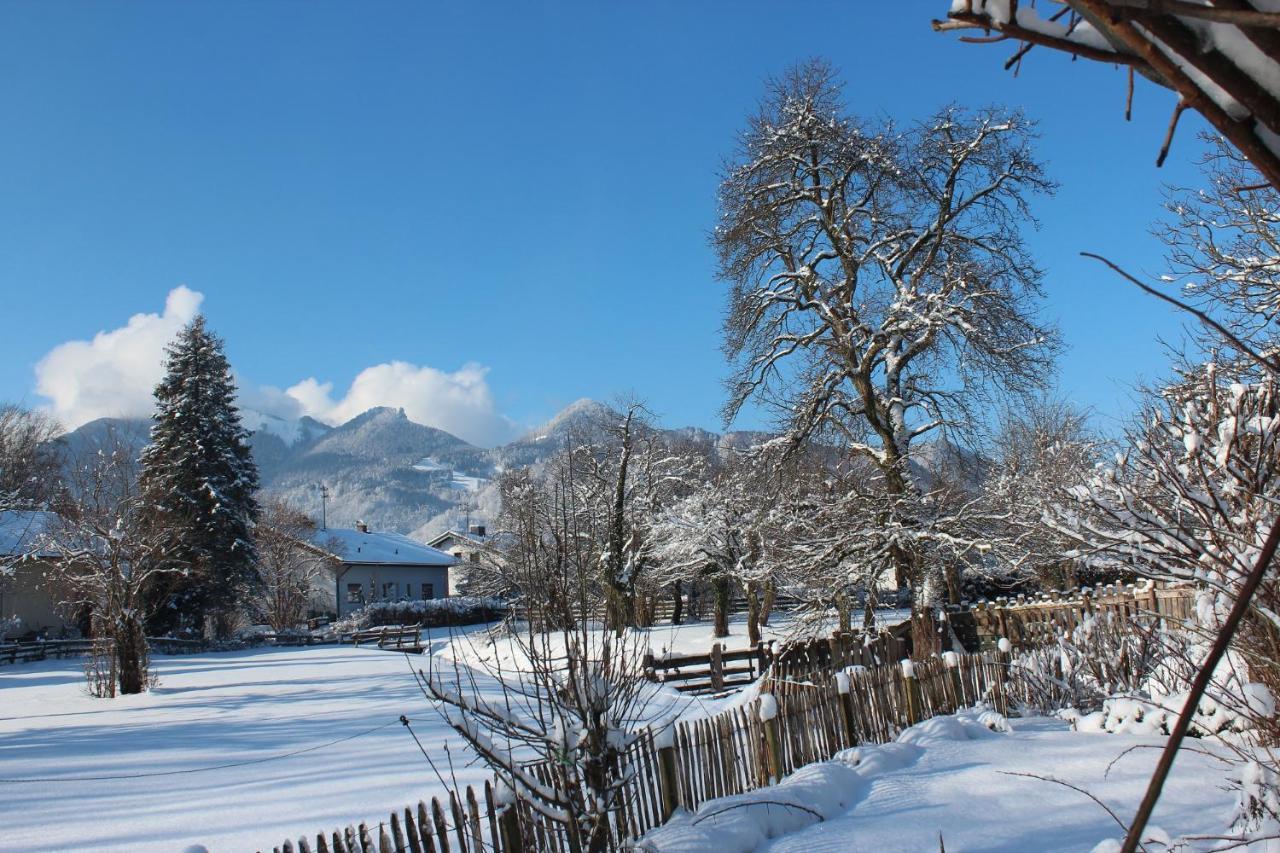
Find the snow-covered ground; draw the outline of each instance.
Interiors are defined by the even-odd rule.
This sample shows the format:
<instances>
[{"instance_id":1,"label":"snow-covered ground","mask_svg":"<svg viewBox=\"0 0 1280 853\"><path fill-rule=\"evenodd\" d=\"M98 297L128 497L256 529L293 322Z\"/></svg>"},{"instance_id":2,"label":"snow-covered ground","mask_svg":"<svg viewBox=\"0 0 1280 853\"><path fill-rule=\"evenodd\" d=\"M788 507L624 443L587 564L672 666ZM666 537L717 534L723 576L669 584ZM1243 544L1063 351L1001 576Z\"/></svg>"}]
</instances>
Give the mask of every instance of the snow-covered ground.
<instances>
[{"instance_id":1,"label":"snow-covered ground","mask_svg":"<svg viewBox=\"0 0 1280 853\"><path fill-rule=\"evenodd\" d=\"M405 655L353 647L314 647L155 658L160 684L148 694L104 700L85 695L80 661L72 659L0 668L0 850L62 850L179 851L189 844L204 843L214 852L270 849L284 839L356 822L384 819L388 812L444 790L398 718L404 713L445 773L444 743L461 746L416 688ZM455 763L458 781L465 785L487 778L481 767L468 766L465 754Z\"/></svg>"},{"instance_id":2,"label":"snow-covered ground","mask_svg":"<svg viewBox=\"0 0 1280 853\"><path fill-rule=\"evenodd\" d=\"M959 851L1090 851L1101 842L1125 834L1107 812L1084 795L1063 785L1019 774L1052 777L1087 790L1124 818L1133 815L1157 760L1162 738L1076 733L1061 721L1042 718L1009 721L1011 732L990 731L971 710L956 717L939 717L907 730L897 743L847 750L833 761L802 768L777 787L705 803L695 815L684 815L646 837L647 849L669 853L731 853L754 850L786 853L925 851ZM1234 799L1222 765L1204 751L1214 752L1213 745L1198 741L1180 755L1154 816L1152 832L1170 835L1219 834L1226 828Z\"/></svg>"},{"instance_id":3,"label":"snow-covered ground","mask_svg":"<svg viewBox=\"0 0 1280 853\"><path fill-rule=\"evenodd\" d=\"M710 620L677 626L661 625L647 629L649 647L656 656L705 653L716 640L713 636L714 625ZM771 624L762 628L762 639L780 641L816 636L827 636L838 626L834 616L821 620L801 620L791 613L777 613L771 620ZM745 616L738 615L730 619L729 636L718 640L727 651L749 648ZM877 611L876 622L880 628L898 623L910 617L910 610L885 609Z\"/></svg>"},{"instance_id":4,"label":"snow-covered ground","mask_svg":"<svg viewBox=\"0 0 1280 853\"><path fill-rule=\"evenodd\" d=\"M425 665L423 658L362 648L310 647L156 658L159 684L151 693L102 701L86 695L78 659L0 667L0 850L82 850L176 851L197 842L215 852L268 849L284 839L352 823L382 820L389 811L444 792L443 786L398 720L405 713L441 770L447 772L446 743L454 750L456 779L462 786L488 778L419 693L408 667ZM773 850L936 850L939 830L949 850L1085 850L1119 832L1104 811L1069 788L1011 773L1048 774L1087 788L1122 814L1131 814L1157 756L1154 748L1132 750L1107 772L1108 764L1131 746L1156 747L1160 738L1071 732L1059 720L1014 720L1012 733L993 734L973 722L939 719L920 725L902 743L860 749L855 759L804 768L782 786L754 796L776 801L789 795L827 819L819 823L803 809L767 806L764 824ZM1221 767L1204 755L1187 751L1181 756L1154 821L1172 834L1222 831L1232 800ZM686 654L709 646L709 624L655 628L635 646ZM499 650L479 628L433 639L431 654L476 661ZM753 690L712 701L662 694L670 712L698 717L753 698ZM730 843L738 834L720 821L758 813L757 805L699 825L712 830L716 853L756 847ZM661 849L703 849L690 819ZM729 647L745 645L743 625L735 621ZM479 677L480 689L497 694L492 680ZM788 633L784 619L773 630Z\"/></svg>"},{"instance_id":5,"label":"snow-covered ground","mask_svg":"<svg viewBox=\"0 0 1280 853\"><path fill-rule=\"evenodd\" d=\"M356 822L383 820L389 811L445 791L398 718L405 714L443 772L447 772L444 744L460 750L462 742L442 722L416 687L409 666L424 666L422 658L364 648L326 646L155 657L159 686L143 695L103 700L86 695L81 660L71 659L0 667L0 850L64 850L175 851L198 841L216 852L268 848L289 838ZM688 652L710 648L710 624L652 629L648 645ZM442 631L433 639L432 654L467 657L486 646L482 629L463 629L452 640ZM725 704L669 696L672 713L711 714ZM489 775L456 750L455 775L461 785L484 781ZM745 626L736 620L726 644L733 648L746 646ZM481 689L497 691L492 681L479 677Z\"/></svg>"}]
</instances>

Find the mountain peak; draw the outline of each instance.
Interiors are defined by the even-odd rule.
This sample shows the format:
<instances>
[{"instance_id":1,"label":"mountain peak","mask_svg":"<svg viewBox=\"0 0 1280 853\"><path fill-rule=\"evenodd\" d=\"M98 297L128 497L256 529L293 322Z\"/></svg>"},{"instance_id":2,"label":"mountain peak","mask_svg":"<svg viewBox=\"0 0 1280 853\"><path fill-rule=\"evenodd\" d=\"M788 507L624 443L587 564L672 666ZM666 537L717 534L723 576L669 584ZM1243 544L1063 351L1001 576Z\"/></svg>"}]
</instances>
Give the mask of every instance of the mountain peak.
<instances>
[{"instance_id":1,"label":"mountain peak","mask_svg":"<svg viewBox=\"0 0 1280 853\"><path fill-rule=\"evenodd\" d=\"M407 416L403 408L383 406L377 406L369 409L340 425L344 428L355 427L372 422L386 422L403 420L408 421Z\"/></svg>"},{"instance_id":2,"label":"mountain peak","mask_svg":"<svg viewBox=\"0 0 1280 853\"><path fill-rule=\"evenodd\" d=\"M618 417L618 413L610 407L593 399L584 397L575 401L564 408L544 424L528 433L520 440L525 441L539 441L548 436L560 434L570 429L596 424L602 424Z\"/></svg>"}]
</instances>

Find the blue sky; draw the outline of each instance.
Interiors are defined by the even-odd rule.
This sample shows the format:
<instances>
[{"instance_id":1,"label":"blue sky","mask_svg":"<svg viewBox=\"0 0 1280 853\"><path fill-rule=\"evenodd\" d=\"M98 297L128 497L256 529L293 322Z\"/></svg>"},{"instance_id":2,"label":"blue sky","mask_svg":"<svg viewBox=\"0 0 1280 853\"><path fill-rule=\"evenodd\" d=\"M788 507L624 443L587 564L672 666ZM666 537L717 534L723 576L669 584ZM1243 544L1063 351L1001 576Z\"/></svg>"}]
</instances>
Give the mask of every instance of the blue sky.
<instances>
[{"instance_id":1,"label":"blue sky","mask_svg":"<svg viewBox=\"0 0 1280 853\"><path fill-rule=\"evenodd\" d=\"M1046 316L1060 323L1067 346L1059 381L1065 396L1096 409L1104 426L1128 411L1134 382L1159 376L1167 359L1158 338L1177 338L1178 318L1077 253L1099 251L1138 271L1161 272L1159 246L1150 235L1164 183L1195 183L1198 120L1188 114L1165 169L1153 166L1174 96L1140 80L1132 123L1123 122L1124 73L1039 50L1028 56L1017 79L1000 68L1012 45L966 45L928 28L947 0L905 0L897 3L711 2L689 3L7 3L0 14L0 279L7 319L0 343L0 397L38 405L36 364L55 351L68 408L91 392L98 406L131 406L146 347L77 367L86 347L55 348L124 326L134 314L163 311L167 294L181 284L198 293L246 388L263 397L313 377L336 418L353 378L376 365L407 363L368 379L371 397L412 394L444 424L483 440L539 422L575 398L637 393L668 423L717 427L725 366L718 345L724 293L705 237L715 218L716 172L769 76L808 56L825 56L844 72L851 111L909 122L949 102L1021 106L1040 122L1041 152L1061 190L1037 206L1043 228L1031 241L1048 274ZM443 412L454 402L466 409L450 422Z\"/></svg>"}]
</instances>

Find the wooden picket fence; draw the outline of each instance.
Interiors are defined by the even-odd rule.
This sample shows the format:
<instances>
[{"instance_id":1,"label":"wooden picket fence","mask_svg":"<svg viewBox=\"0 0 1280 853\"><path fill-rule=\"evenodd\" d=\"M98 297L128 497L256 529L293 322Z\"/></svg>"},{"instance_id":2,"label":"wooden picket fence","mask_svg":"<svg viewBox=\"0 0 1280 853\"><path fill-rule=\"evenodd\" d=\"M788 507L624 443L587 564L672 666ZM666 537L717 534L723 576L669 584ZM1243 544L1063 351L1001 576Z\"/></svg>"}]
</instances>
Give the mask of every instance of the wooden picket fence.
<instances>
[{"instance_id":1,"label":"wooden picket fence","mask_svg":"<svg viewBox=\"0 0 1280 853\"><path fill-rule=\"evenodd\" d=\"M897 661L872 667L854 665L844 669L820 662L816 644L809 654L798 654L772 662L761 686L778 704L775 718L761 719L760 700L705 719L679 721L670 732L641 734L619 758L620 777L626 780L609 830L615 850L666 821L677 807L693 810L706 801L769 786L805 764L829 759L841 750L862 743L889 743L908 725L984 701L1003 713L1007 710L1004 677L1008 669L1007 657L997 652L957 655L914 662L910 675ZM501 803L490 782L478 788L468 787L390 814L375 830L364 824L290 840L272 848L277 853L479 853L483 851L569 851L567 828L520 801ZM548 783L551 779L548 768L534 764L525 769Z\"/></svg>"},{"instance_id":2,"label":"wooden picket fence","mask_svg":"<svg viewBox=\"0 0 1280 853\"><path fill-rule=\"evenodd\" d=\"M761 720L760 700L704 719L682 720L668 733L643 732L619 758L623 790L611 824L611 847L620 849L666 821L677 807L693 811L703 802L769 786L806 764L829 759L841 750L862 743L890 743L909 725L983 701L1007 714L1009 654L999 651L998 638L1008 637L1016 649L1047 644L1095 614L1114 613L1125 619L1146 615L1174 622L1193 616L1195 589L1149 584L1052 593L1036 598L1003 599L951 610L946 616L969 652L914 661L908 670L899 661L910 652L905 632L894 628L868 643L856 635L837 635L786 646L647 660L652 677L695 692L741 686L733 664L749 667L752 678L762 675L761 690L777 702L777 716ZM297 840L272 848L277 853L462 853L570 850L566 828L521 801L501 803L488 782L393 813L373 831L365 824ZM528 769L545 783L552 779L547 768L532 764Z\"/></svg>"},{"instance_id":3,"label":"wooden picket fence","mask_svg":"<svg viewBox=\"0 0 1280 853\"><path fill-rule=\"evenodd\" d=\"M1139 616L1157 617L1168 622L1177 623L1190 619L1194 614L1195 589L1188 585L1168 585L1148 581L1141 585L1109 585L1097 588L1047 592L1035 597L1019 596L1012 599L1002 598L952 610L946 614L957 634L970 651L994 648L1000 638L1008 638L1015 648L1030 648L1054 642L1060 633L1069 633L1083 621L1094 616L1111 612L1123 622Z\"/></svg>"}]
</instances>

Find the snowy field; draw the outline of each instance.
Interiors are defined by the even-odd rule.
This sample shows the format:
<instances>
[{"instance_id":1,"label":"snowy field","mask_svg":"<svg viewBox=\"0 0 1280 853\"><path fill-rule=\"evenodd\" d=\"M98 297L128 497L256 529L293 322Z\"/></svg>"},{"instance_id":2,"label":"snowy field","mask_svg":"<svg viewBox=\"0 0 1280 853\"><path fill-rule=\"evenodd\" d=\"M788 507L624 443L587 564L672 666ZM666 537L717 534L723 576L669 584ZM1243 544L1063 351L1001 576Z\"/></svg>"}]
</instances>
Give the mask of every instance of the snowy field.
<instances>
[{"instance_id":1,"label":"snowy field","mask_svg":"<svg viewBox=\"0 0 1280 853\"><path fill-rule=\"evenodd\" d=\"M0 850L53 850L178 851L198 841L215 852L269 849L287 837L385 817L388 812L443 790L398 718L405 713L443 770L444 742L460 745L430 708L413 681L405 655L349 646L157 657L158 687L143 695L104 700L87 697L77 659L0 668ZM464 784L484 779L484 772L457 761L458 780Z\"/></svg>"},{"instance_id":2,"label":"snowy field","mask_svg":"<svg viewBox=\"0 0 1280 853\"><path fill-rule=\"evenodd\" d=\"M405 713L441 771L447 773L446 743L454 750L456 779L462 786L488 778L482 767L468 765L460 743L420 694L408 669L424 659L364 648L317 646L156 658L159 684L151 693L102 701L86 695L78 659L0 667L0 850L181 851L187 844L204 843L214 852L268 849L284 839L352 823L384 819L388 811L440 793L444 788L398 719ZM1155 758L1154 749L1131 752L1106 775L1107 764L1129 746L1159 744L1159 739L1071 732L1054 720L1014 721L1014 733L957 738L942 720L922 725L914 743L865 748L862 756L878 756L833 781L818 773L826 793L805 793L803 803L832 800L827 821L774 840L772 850L935 850L940 829L950 850L1088 850L1115 826L1098 807L1068 788L1004 772L1051 774L1088 788L1114 807L1131 812ZM1155 821L1173 834L1220 829L1231 798L1213 761L1190 752L1182 757ZM646 639L653 651L692 652L710 645L710 625L654 628ZM431 654L465 660L492 648L482 630L433 640ZM749 699L750 691L720 700L695 700L664 693L671 711L697 717ZM728 647L746 645L743 625L735 622ZM725 831L717 831L716 852L728 853ZM481 677L480 689L497 694L493 684Z\"/></svg>"},{"instance_id":3,"label":"snowy field","mask_svg":"<svg viewBox=\"0 0 1280 853\"><path fill-rule=\"evenodd\" d=\"M187 843L206 843L213 852L265 849L288 838L355 822L383 820L390 811L445 790L398 719L406 714L443 773L447 773L446 742L456 751L462 743L440 720L416 687L408 665L423 666L422 658L364 648L330 646L155 657L159 685L147 694L103 700L86 695L81 660L73 659L0 667L0 850L56 850L180 851ZM711 624L652 628L646 641L654 651L704 652L711 644ZM483 630L460 631L455 650L443 631L433 643L432 654L465 657L485 645ZM464 785L489 778L463 756L454 762L457 781ZM714 713L721 704L671 696L675 711ZM735 619L727 647L746 647L745 624ZM783 619L769 636L781 637L791 630Z\"/></svg>"}]
</instances>

